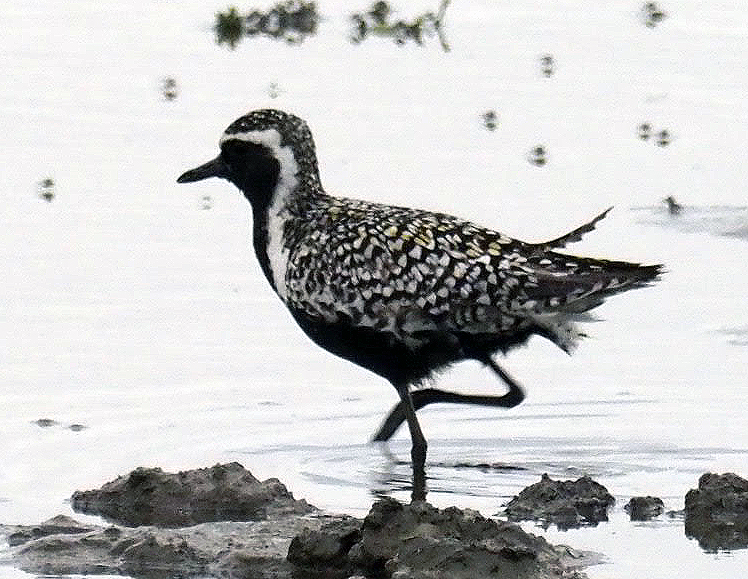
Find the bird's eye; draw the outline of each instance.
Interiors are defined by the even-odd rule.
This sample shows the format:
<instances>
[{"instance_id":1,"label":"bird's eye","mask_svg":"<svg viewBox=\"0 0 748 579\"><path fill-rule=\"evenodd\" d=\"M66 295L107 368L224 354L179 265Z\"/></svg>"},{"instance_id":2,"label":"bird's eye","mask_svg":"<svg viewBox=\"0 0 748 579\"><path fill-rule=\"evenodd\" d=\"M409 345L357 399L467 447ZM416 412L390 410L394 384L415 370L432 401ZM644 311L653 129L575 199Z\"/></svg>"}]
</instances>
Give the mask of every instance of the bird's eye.
<instances>
[{"instance_id":1,"label":"bird's eye","mask_svg":"<svg viewBox=\"0 0 748 579\"><path fill-rule=\"evenodd\" d=\"M236 139L225 141L222 145L221 150L224 160L233 166L240 166L248 164L254 166L261 164L263 160L273 158L272 152L266 147L257 143Z\"/></svg>"},{"instance_id":2,"label":"bird's eye","mask_svg":"<svg viewBox=\"0 0 748 579\"><path fill-rule=\"evenodd\" d=\"M224 142L221 148L221 153L224 159L230 164L238 162L242 156L243 156L247 153L243 150L248 143L243 143L239 141L231 140Z\"/></svg>"}]
</instances>

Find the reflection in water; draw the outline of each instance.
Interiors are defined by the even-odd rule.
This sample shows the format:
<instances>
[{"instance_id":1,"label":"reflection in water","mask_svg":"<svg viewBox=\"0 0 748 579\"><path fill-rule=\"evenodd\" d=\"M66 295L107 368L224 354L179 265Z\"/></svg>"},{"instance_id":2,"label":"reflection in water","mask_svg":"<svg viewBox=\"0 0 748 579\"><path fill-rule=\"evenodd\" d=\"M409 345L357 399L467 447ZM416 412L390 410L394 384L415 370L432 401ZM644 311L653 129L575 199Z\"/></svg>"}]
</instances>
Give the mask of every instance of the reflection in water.
<instances>
[{"instance_id":1,"label":"reflection in water","mask_svg":"<svg viewBox=\"0 0 748 579\"><path fill-rule=\"evenodd\" d=\"M497 499L513 496L546 473L555 478L568 478L586 475L599 478L614 479L645 475L649 477L673 471L673 455L683 462L679 467L690 485L703 470L701 463L714 455L740 451L721 449L689 449L622 441L593 441L581 438L554 438L434 439L430 449L435 458L427 463L429 501L439 502L438 494L482 497L486 503L499 505ZM254 451L242 451L248 455L273 455L284 463L298 461L302 477L315 483L340 489L368 487L371 494L392 496L405 500L411 487L410 461L408 439L403 439L367 448L364 444L322 446L300 445L280 445ZM487 457L501 455L506 457L503 461L487 460Z\"/></svg>"}]
</instances>

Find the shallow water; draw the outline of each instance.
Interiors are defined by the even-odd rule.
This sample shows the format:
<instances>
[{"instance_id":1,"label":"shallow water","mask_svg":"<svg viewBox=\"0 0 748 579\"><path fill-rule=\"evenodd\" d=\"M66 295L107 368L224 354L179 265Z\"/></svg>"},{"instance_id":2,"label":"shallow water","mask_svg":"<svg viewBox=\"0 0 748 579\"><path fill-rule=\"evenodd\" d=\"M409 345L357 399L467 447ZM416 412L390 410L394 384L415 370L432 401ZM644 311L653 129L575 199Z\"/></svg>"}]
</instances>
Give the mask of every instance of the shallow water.
<instances>
[{"instance_id":1,"label":"shallow water","mask_svg":"<svg viewBox=\"0 0 748 579\"><path fill-rule=\"evenodd\" d=\"M589 473L618 499L609 523L569 532L535 529L552 540L604 553L609 562L587 570L591 578L649 576L666 578L741 577L748 552L706 553L684 535L681 518L630 524L622 508L631 495L658 495L675 511L704 471L748 473L748 431L745 427L748 357L746 164L740 161L748 141L745 52L747 8L740 3L681 2L656 29L643 26L631 2L454 3L447 15L448 54L434 40L421 49L374 38L354 47L347 42L348 3L325 2L319 34L298 47L249 38L232 51L215 46L210 29L214 9L203 2L73 2L9 3L0 54L9 80L0 86L0 140L7 159L0 209L0 266L4 299L0 307L0 523L35 523L70 509L67 497L143 465L178 470L237 460L260 478L279 477L297 496L326 509L363 516L377 493L408 499L408 435L401 431L390 445L395 461L367 441L396 399L394 390L380 379L318 350L298 331L261 276L250 247L249 209L238 193L222 182L179 187L174 181L182 171L215 156L219 131L246 110L269 105L305 116L315 132L324 182L329 192L456 213L526 240L552 239L615 204L616 208L573 252L665 264L669 272L658 285L618 297L597 310L604 322L588 326L590 337L571 358L540 339L510 354L502 363L527 388L527 401L513 410L434 406L419 413L429 442L429 499L438 506L473 507L488 515L543 473L570 478ZM437 386L461 391L502 392L492 374L469 362L438 376ZM673 135L665 148L637 138L636 127L644 121ZM165 76L176 78L179 97L166 102L158 89ZM37 198L37 182L53 177L55 197L50 203ZM549 152L546 166L529 164L527 154L539 144ZM538 59L549 52L557 63L552 77L542 76ZM684 205L681 215L671 217L661 200L671 194ZM480 116L491 108L499 115L496 131L486 131ZM404 14L434 7L414 2L398 6ZM23 576L9 567L0 567L2 576ZM497 463L522 469L484 468Z\"/></svg>"},{"instance_id":2,"label":"shallow water","mask_svg":"<svg viewBox=\"0 0 748 579\"><path fill-rule=\"evenodd\" d=\"M737 238L743 240L748 240L748 206L731 206L725 205L703 206L684 206L674 214L670 213L664 204L662 206L650 207L638 207L632 208L640 218L638 222L668 228L672 228L683 233L700 233Z\"/></svg>"}]
</instances>

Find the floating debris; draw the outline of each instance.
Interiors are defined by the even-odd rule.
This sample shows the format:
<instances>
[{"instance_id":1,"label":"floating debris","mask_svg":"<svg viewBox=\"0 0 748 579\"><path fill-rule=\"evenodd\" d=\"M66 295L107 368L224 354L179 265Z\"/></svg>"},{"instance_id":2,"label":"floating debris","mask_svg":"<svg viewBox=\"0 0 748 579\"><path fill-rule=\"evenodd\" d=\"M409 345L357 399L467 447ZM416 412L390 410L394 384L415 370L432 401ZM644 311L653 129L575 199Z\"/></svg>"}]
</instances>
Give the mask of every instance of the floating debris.
<instances>
[{"instance_id":1,"label":"floating debris","mask_svg":"<svg viewBox=\"0 0 748 579\"><path fill-rule=\"evenodd\" d=\"M306 37L316 33L319 17L315 2L303 2L295 0L289 0L277 4L268 11L253 10L245 16L241 16L235 7L231 7L225 12L216 14L216 22L214 28L216 35L216 41L219 45L226 43L233 50L243 36L252 36L263 35L274 39L283 40L291 44L301 43Z\"/></svg>"},{"instance_id":2,"label":"floating debris","mask_svg":"<svg viewBox=\"0 0 748 579\"><path fill-rule=\"evenodd\" d=\"M667 14L654 2L646 2L641 11L641 16L644 22L647 27L653 28L663 21Z\"/></svg>"},{"instance_id":3,"label":"floating debris","mask_svg":"<svg viewBox=\"0 0 748 579\"><path fill-rule=\"evenodd\" d=\"M274 82L269 85L268 90L268 95L273 99L277 98L281 94L285 92L277 83Z\"/></svg>"},{"instance_id":4,"label":"floating debris","mask_svg":"<svg viewBox=\"0 0 748 579\"><path fill-rule=\"evenodd\" d=\"M547 161L547 153L545 149L541 144L537 146L532 148L528 156L528 159L532 165L533 164L537 166L544 166Z\"/></svg>"},{"instance_id":5,"label":"floating debris","mask_svg":"<svg viewBox=\"0 0 748 579\"><path fill-rule=\"evenodd\" d=\"M73 423L75 424L72 424L68 427L71 431L76 432L82 431L82 430L86 429L86 426L82 424L77 423Z\"/></svg>"},{"instance_id":6,"label":"floating debris","mask_svg":"<svg viewBox=\"0 0 748 579\"><path fill-rule=\"evenodd\" d=\"M497 127L498 123L498 116L495 110L488 110L482 114L483 125L490 131L494 131Z\"/></svg>"},{"instance_id":7,"label":"floating debris","mask_svg":"<svg viewBox=\"0 0 748 579\"><path fill-rule=\"evenodd\" d=\"M446 10L451 0L442 0L438 10L435 14L429 11L409 21L403 20L391 21L390 17L393 11L387 2L381 0L374 3L367 12L352 14L353 31L351 35L351 42L360 43L370 35L382 36L392 38L397 44L402 45L409 41L413 41L419 45L423 45L426 37L437 36L444 51L450 51L443 27Z\"/></svg>"},{"instance_id":8,"label":"floating debris","mask_svg":"<svg viewBox=\"0 0 748 579\"><path fill-rule=\"evenodd\" d=\"M178 89L176 80L172 77L164 77L161 82L161 92L164 99L168 101L172 101L176 99L178 95Z\"/></svg>"},{"instance_id":9,"label":"floating debris","mask_svg":"<svg viewBox=\"0 0 748 579\"><path fill-rule=\"evenodd\" d=\"M45 428L51 427L58 424L58 422L52 419L46 418L41 418L39 419L32 422L32 423L40 427Z\"/></svg>"},{"instance_id":10,"label":"floating debris","mask_svg":"<svg viewBox=\"0 0 748 579\"><path fill-rule=\"evenodd\" d=\"M682 206L677 202L673 196L669 196L663 200L668 206L669 213L672 215L676 215L680 214L682 210Z\"/></svg>"},{"instance_id":11,"label":"floating debris","mask_svg":"<svg viewBox=\"0 0 748 579\"><path fill-rule=\"evenodd\" d=\"M209 195L205 195L201 197L200 208L202 210L209 210L211 209L213 205L213 201L211 196Z\"/></svg>"},{"instance_id":12,"label":"floating debris","mask_svg":"<svg viewBox=\"0 0 748 579\"><path fill-rule=\"evenodd\" d=\"M660 147L664 147L670 144L672 140L672 135L668 129L664 129L660 130L655 133L652 125L648 122L644 122L637 127L637 133L639 138L646 141L652 138L653 142Z\"/></svg>"},{"instance_id":13,"label":"floating debris","mask_svg":"<svg viewBox=\"0 0 748 579\"><path fill-rule=\"evenodd\" d=\"M495 471L500 472L507 472L526 471L528 468L521 466L508 464L501 462L488 463L484 462L477 462L475 463L463 461L458 461L456 462L437 462L431 463L434 467L454 469L475 469L484 472L491 472Z\"/></svg>"},{"instance_id":14,"label":"floating debris","mask_svg":"<svg viewBox=\"0 0 748 579\"><path fill-rule=\"evenodd\" d=\"M50 202L54 199L55 195L55 181L51 178L45 178L38 182L37 186L38 192L38 196L45 201Z\"/></svg>"},{"instance_id":15,"label":"floating debris","mask_svg":"<svg viewBox=\"0 0 748 579\"><path fill-rule=\"evenodd\" d=\"M550 78L554 74L555 70L555 62L553 56L549 54L545 54L540 58L541 70L543 74L546 78Z\"/></svg>"}]
</instances>

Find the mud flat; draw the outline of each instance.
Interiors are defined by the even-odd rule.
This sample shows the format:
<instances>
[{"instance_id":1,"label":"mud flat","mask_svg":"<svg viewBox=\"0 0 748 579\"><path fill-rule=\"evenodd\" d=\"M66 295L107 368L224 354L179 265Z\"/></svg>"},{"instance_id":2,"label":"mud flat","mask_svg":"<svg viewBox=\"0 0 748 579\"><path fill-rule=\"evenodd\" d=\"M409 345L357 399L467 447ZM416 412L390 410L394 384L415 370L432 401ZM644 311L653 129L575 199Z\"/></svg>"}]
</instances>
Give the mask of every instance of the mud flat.
<instances>
[{"instance_id":1,"label":"mud flat","mask_svg":"<svg viewBox=\"0 0 748 579\"><path fill-rule=\"evenodd\" d=\"M420 579L506 577L521 579L584 579L581 568L597 561L596 556L549 544L544 538L527 533L514 523L486 518L474 511L452 507L440 510L422 501L406 505L389 498L375 502L365 519L324 513L302 500L296 500L279 480L259 481L237 463L172 474L156 469L138 469L95 490L74 493L73 504L76 509L101 515L114 524L107 526L83 524L67 516L58 516L35 526L4 526L16 564L25 571L41 574L123 574L138 577L201 576L264 579L376 577Z\"/></svg>"}]
</instances>

